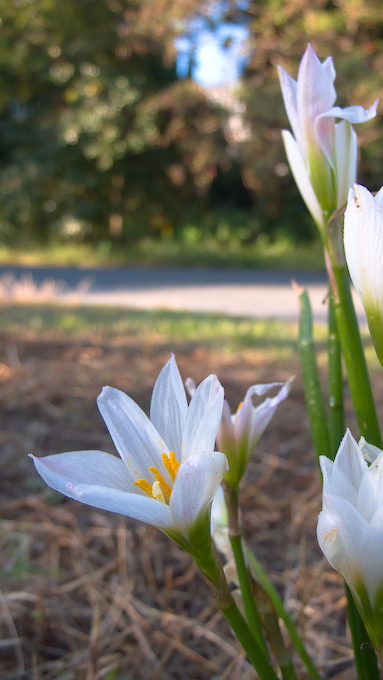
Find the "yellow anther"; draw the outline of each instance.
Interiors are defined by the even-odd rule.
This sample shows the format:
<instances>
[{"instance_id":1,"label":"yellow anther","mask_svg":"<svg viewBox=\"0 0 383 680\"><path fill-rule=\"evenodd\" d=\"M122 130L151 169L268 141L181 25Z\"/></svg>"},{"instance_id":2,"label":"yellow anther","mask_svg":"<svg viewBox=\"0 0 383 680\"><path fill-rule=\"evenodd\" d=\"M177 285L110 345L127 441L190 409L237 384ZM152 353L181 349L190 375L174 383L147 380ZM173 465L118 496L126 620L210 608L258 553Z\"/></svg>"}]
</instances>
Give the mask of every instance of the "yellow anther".
<instances>
[{"instance_id":1,"label":"yellow anther","mask_svg":"<svg viewBox=\"0 0 383 680\"><path fill-rule=\"evenodd\" d=\"M170 476L173 482L174 482L178 470L179 464L177 460L173 451L170 451L169 456L162 452L162 460L166 469Z\"/></svg>"},{"instance_id":2,"label":"yellow anther","mask_svg":"<svg viewBox=\"0 0 383 680\"><path fill-rule=\"evenodd\" d=\"M158 470L154 467L149 467L149 471L151 471L156 476L156 480L158 481L167 500L168 501L169 501L171 493L171 487L167 484Z\"/></svg>"},{"instance_id":3,"label":"yellow anther","mask_svg":"<svg viewBox=\"0 0 383 680\"><path fill-rule=\"evenodd\" d=\"M238 406L237 410L237 414L239 412L243 405L243 401L241 401Z\"/></svg>"},{"instance_id":4,"label":"yellow anther","mask_svg":"<svg viewBox=\"0 0 383 680\"><path fill-rule=\"evenodd\" d=\"M152 497L153 499L161 501L162 503L166 503L166 500L159 481L156 480L153 484L152 487Z\"/></svg>"},{"instance_id":5,"label":"yellow anther","mask_svg":"<svg viewBox=\"0 0 383 680\"><path fill-rule=\"evenodd\" d=\"M147 480L143 479L136 480L133 484L137 486L151 497L152 497L152 486Z\"/></svg>"}]
</instances>

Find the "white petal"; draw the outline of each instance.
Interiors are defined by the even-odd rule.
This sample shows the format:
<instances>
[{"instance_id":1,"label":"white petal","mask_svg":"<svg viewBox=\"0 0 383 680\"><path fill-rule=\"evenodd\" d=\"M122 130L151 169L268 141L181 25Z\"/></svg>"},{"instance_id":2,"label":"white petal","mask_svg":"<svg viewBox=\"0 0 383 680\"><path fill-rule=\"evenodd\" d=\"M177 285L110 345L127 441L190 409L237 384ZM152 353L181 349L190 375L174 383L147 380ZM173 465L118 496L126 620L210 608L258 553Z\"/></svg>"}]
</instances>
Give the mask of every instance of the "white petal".
<instances>
[{"instance_id":1,"label":"white petal","mask_svg":"<svg viewBox=\"0 0 383 680\"><path fill-rule=\"evenodd\" d=\"M363 304L367 312L372 313L378 309L383 309L383 212L379 211L380 197L377 203L373 196L366 188L355 184L355 192L350 190L345 216L344 231L344 242L346 258L351 278L355 287L362 299Z\"/></svg>"},{"instance_id":2,"label":"white petal","mask_svg":"<svg viewBox=\"0 0 383 680\"><path fill-rule=\"evenodd\" d=\"M329 562L343 577L352 589L361 572L361 547L367 524L356 510L347 500L332 495L324 496L324 509L320 515L317 532L320 545Z\"/></svg>"},{"instance_id":3,"label":"white petal","mask_svg":"<svg viewBox=\"0 0 383 680\"><path fill-rule=\"evenodd\" d=\"M371 604L373 605L377 591L381 589L383 585L383 547L382 532L374 526L367 525L360 548L360 567L364 582L368 592Z\"/></svg>"},{"instance_id":4,"label":"white petal","mask_svg":"<svg viewBox=\"0 0 383 680\"><path fill-rule=\"evenodd\" d=\"M190 453L202 451L208 452L213 450L218 429L221 421L224 395L223 389L218 379L215 375L210 375L198 386L194 395L189 405L183 436L183 442L182 459L186 458Z\"/></svg>"},{"instance_id":5,"label":"white petal","mask_svg":"<svg viewBox=\"0 0 383 680\"><path fill-rule=\"evenodd\" d=\"M219 528L220 529L228 527L228 512L225 500L223 487L220 484L215 495L212 503L211 514L211 524L212 532Z\"/></svg>"},{"instance_id":6,"label":"white petal","mask_svg":"<svg viewBox=\"0 0 383 680\"><path fill-rule=\"evenodd\" d=\"M358 443L358 445L362 452L365 459L368 463L373 463L378 457L382 453L381 449L367 442L364 437L361 437Z\"/></svg>"},{"instance_id":7,"label":"white petal","mask_svg":"<svg viewBox=\"0 0 383 680\"><path fill-rule=\"evenodd\" d=\"M329 60L324 67L309 44L302 59L299 70L297 85L297 107L299 119L302 126L304 141L304 148L306 154L318 144L325 152L327 156L331 157L334 144L334 124L330 122L319 120L319 116L331 109L336 99L336 93L333 83L333 71L329 69Z\"/></svg>"},{"instance_id":8,"label":"white petal","mask_svg":"<svg viewBox=\"0 0 383 680\"><path fill-rule=\"evenodd\" d=\"M168 448L142 409L129 397L119 390L109 387L104 387L97 400L99 409L119 453L134 478L146 478L149 466L162 467L161 452L169 453Z\"/></svg>"},{"instance_id":9,"label":"white petal","mask_svg":"<svg viewBox=\"0 0 383 680\"><path fill-rule=\"evenodd\" d=\"M173 356L172 356L160 373L154 386L151 403L150 414L150 418L154 426L168 446L168 448L174 452L178 460L181 460L182 434L188 408L185 390L177 365Z\"/></svg>"},{"instance_id":10,"label":"white petal","mask_svg":"<svg viewBox=\"0 0 383 680\"><path fill-rule=\"evenodd\" d=\"M373 105L368 109L364 109L364 107L358 105L349 107L343 109L337 106L330 108L327 112L322 114L324 116L343 119L348 121L353 124L357 124L369 121L376 116L379 99L376 99Z\"/></svg>"},{"instance_id":11,"label":"white petal","mask_svg":"<svg viewBox=\"0 0 383 680\"><path fill-rule=\"evenodd\" d=\"M375 202L377 207L379 211L383 213L383 186L377 193L375 196Z\"/></svg>"},{"instance_id":12,"label":"white petal","mask_svg":"<svg viewBox=\"0 0 383 680\"><path fill-rule=\"evenodd\" d=\"M356 490L358 490L364 475L368 471L368 466L358 445L348 429L341 443L334 461L334 466L339 466Z\"/></svg>"},{"instance_id":13,"label":"white petal","mask_svg":"<svg viewBox=\"0 0 383 680\"><path fill-rule=\"evenodd\" d=\"M378 507L383 505L383 453L382 452L375 461L367 470L363 478L359 488L359 500L357 508L361 515L369 522L378 508Z\"/></svg>"},{"instance_id":14,"label":"white petal","mask_svg":"<svg viewBox=\"0 0 383 680\"><path fill-rule=\"evenodd\" d=\"M315 194L311 184L306 166L298 144L290 132L283 130L282 135L286 153L291 171L303 199L314 220L320 229L324 228L323 213Z\"/></svg>"},{"instance_id":15,"label":"white petal","mask_svg":"<svg viewBox=\"0 0 383 680\"><path fill-rule=\"evenodd\" d=\"M261 404L257 408L253 409L251 428L249 434L249 450L253 451L259 439L271 420L280 402L284 400L288 395L292 384L292 380L287 381L289 382L284 383L276 396L272 398L268 398ZM253 386L248 390L249 394L255 393L255 386Z\"/></svg>"},{"instance_id":16,"label":"white petal","mask_svg":"<svg viewBox=\"0 0 383 680\"><path fill-rule=\"evenodd\" d=\"M219 452L211 451L212 452L194 453L190 454L181 464L178 470L169 505L171 513L173 526L182 533L188 533L189 529L193 528L200 514L206 511L213 500L219 485L227 468L227 460L225 455Z\"/></svg>"},{"instance_id":17,"label":"white petal","mask_svg":"<svg viewBox=\"0 0 383 680\"><path fill-rule=\"evenodd\" d=\"M69 497L74 497L68 492L67 483L77 484L87 483L123 491L130 491L134 489L132 477L121 459L105 452L89 450L91 451L77 451L47 456L43 458L31 456L38 472L49 486Z\"/></svg>"},{"instance_id":18,"label":"white petal","mask_svg":"<svg viewBox=\"0 0 383 680\"><path fill-rule=\"evenodd\" d=\"M225 452L225 454L235 456L236 450L236 445L233 424L230 409L228 402L225 399L223 403L222 419L216 437L218 449Z\"/></svg>"},{"instance_id":19,"label":"white petal","mask_svg":"<svg viewBox=\"0 0 383 680\"><path fill-rule=\"evenodd\" d=\"M295 137L299 145L301 142L301 127L298 116L297 107L297 83L282 67L278 66L278 72L282 94L287 115Z\"/></svg>"},{"instance_id":20,"label":"white petal","mask_svg":"<svg viewBox=\"0 0 383 680\"><path fill-rule=\"evenodd\" d=\"M347 201L349 190L356 181L357 163L357 139L356 134L350 123L345 120L335 126L336 163L337 189L337 208L341 207Z\"/></svg>"},{"instance_id":21,"label":"white petal","mask_svg":"<svg viewBox=\"0 0 383 680\"><path fill-rule=\"evenodd\" d=\"M136 493L128 493L121 491L93 485L83 484L77 484L75 485L70 485L71 498L75 498L83 503L100 509L122 514L136 520L142 521L164 530L173 528L169 506L144 494Z\"/></svg>"}]
</instances>

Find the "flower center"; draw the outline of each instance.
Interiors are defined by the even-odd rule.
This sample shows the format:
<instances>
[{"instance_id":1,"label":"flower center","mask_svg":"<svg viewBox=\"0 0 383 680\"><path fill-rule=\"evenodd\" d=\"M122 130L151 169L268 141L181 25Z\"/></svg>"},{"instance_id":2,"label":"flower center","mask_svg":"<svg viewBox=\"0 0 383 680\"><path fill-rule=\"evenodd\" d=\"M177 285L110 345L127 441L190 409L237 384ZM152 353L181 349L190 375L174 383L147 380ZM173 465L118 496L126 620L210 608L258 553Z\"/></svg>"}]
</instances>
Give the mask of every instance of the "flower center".
<instances>
[{"instance_id":1,"label":"flower center","mask_svg":"<svg viewBox=\"0 0 383 680\"><path fill-rule=\"evenodd\" d=\"M154 474L156 479L153 483L151 483L145 479L139 479L133 483L142 490L149 496L164 503L168 504L170 499L172 488L165 480L157 468L152 466L147 469ZM165 468L169 474L174 483L176 476L178 470L179 464L173 451L170 451L169 456L163 452L161 456Z\"/></svg>"}]
</instances>

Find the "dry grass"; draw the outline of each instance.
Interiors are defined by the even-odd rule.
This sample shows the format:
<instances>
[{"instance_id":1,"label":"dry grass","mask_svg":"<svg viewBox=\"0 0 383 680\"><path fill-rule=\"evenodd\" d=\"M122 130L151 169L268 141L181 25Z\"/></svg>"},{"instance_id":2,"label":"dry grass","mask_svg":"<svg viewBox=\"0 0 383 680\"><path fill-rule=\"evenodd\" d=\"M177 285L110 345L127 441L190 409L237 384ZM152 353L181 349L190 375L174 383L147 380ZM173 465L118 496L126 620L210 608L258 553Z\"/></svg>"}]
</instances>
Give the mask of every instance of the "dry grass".
<instances>
[{"instance_id":1,"label":"dry grass","mask_svg":"<svg viewBox=\"0 0 383 680\"><path fill-rule=\"evenodd\" d=\"M104 337L95 342L78 341L42 342L28 333L28 339L8 333L0 337L0 431L2 475L0 493L1 529L0 678L8 680L196 680L252 680L256 676L215 605L190 557L158 531L125 518L86 507L47 489L35 473L27 452L45 454L88 447L114 451L94 401L103 384L110 384L127 392L147 410L154 381L173 348L183 377L191 375L198 382L210 372L216 372L226 388L227 398L235 407L251 383L285 379L297 366L260 362L258 352L246 349L234 356L199 347L177 348L138 347L128 337L112 344ZM345 623L345 598L341 580L321 557L314 533L321 499L320 481L313 459L299 376L290 398L284 402L257 449L242 489L245 534L298 622L308 648L326 678L353 680L352 651ZM297 659L299 680L307 680L306 672Z\"/></svg>"}]
</instances>

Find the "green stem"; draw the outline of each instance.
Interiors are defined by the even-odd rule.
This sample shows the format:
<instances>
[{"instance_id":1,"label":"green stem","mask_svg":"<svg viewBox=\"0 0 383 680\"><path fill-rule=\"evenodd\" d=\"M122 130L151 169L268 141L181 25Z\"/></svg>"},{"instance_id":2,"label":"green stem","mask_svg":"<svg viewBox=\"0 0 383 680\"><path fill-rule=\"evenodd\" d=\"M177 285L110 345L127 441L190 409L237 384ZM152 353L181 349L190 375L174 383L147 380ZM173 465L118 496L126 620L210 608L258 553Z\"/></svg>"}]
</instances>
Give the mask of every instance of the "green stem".
<instances>
[{"instance_id":1,"label":"green stem","mask_svg":"<svg viewBox=\"0 0 383 680\"><path fill-rule=\"evenodd\" d=\"M328 335L328 392L329 414L329 427L331 454L331 458L333 461L345 432L344 417L343 382L340 342L335 313L334 301L330 290L329 300Z\"/></svg>"},{"instance_id":2,"label":"green stem","mask_svg":"<svg viewBox=\"0 0 383 680\"><path fill-rule=\"evenodd\" d=\"M370 382L356 315L351 294L348 273L345 267L337 265L331 266L327 257L327 265L333 293L335 312L343 356L344 356L349 386L359 428L361 433L368 442L383 449L383 445Z\"/></svg>"},{"instance_id":3,"label":"green stem","mask_svg":"<svg viewBox=\"0 0 383 680\"><path fill-rule=\"evenodd\" d=\"M200 568L220 610L225 616L261 680L278 680L278 677L273 668L270 660L265 654L262 648L254 637L246 621L239 610L229 590L223 570L222 565L214 545L212 543L212 557L216 562L218 577L214 583L205 572L202 563L198 565ZM209 574L212 570L209 566Z\"/></svg>"},{"instance_id":4,"label":"green stem","mask_svg":"<svg viewBox=\"0 0 383 680\"><path fill-rule=\"evenodd\" d=\"M249 548L247 550L246 556L249 564L250 570L254 577L254 579L259 581L272 602L275 609L280 617L284 622L289 633L291 639L299 655L309 671L311 680L322 680L311 658L307 652L295 626L293 621L285 609L281 598L256 557Z\"/></svg>"},{"instance_id":5,"label":"green stem","mask_svg":"<svg viewBox=\"0 0 383 680\"><path fill-rule=\"evenodd\" d=\"M241 537L238 535L234 536L230 534L230 540L232 547L236 564L240 586L242 594L247 619L250 629L266 655L268 655L266 644L263 633L260 617L256 607L252 588L245 561L242 549Z\"/></svg>"},{"instance_id":6,"label":"green stem","mask_svg":"<svg viewBox=\"0 0 383 680\"><path fill-rule=\"evenodd\" d=\"M238 488L233 489L226 481L224 484L225 499L228 512L229 526L229 534L237 569L240 587L242 592L243 599L247 620L250 628L255 638L267 657L268 652L259 615L254 598L250 579L243 553L239 520Z\"/></svg>"},{"instance_id":7,"label":"green stem","mask_svg":"<svg viewBox=\"0 0 383 680\"><path fill-rule=\"evenodd\" d=\"M300 304L299 339L299 346L306 405L310 426L311 435L315 452L318 460L320 454L330 456L330 438L325 404L320 383L318 367L316 361L312 328L313 325L311 307L307 291L294 285L299 298Z\"/></svg>"},{"instance_id":8,"label":"green stem","mask_svg":"<svg viewBox=\"0 0 383 680\"><path fill-rule=\"evenodd\" d=\"M345 587L348 606L348 618L353 644L356 668L359 680L379 680L380 674L375 651L371 643L366 629L357 609L350 590L345 582Z\"/></svg>"}]
</instances>

